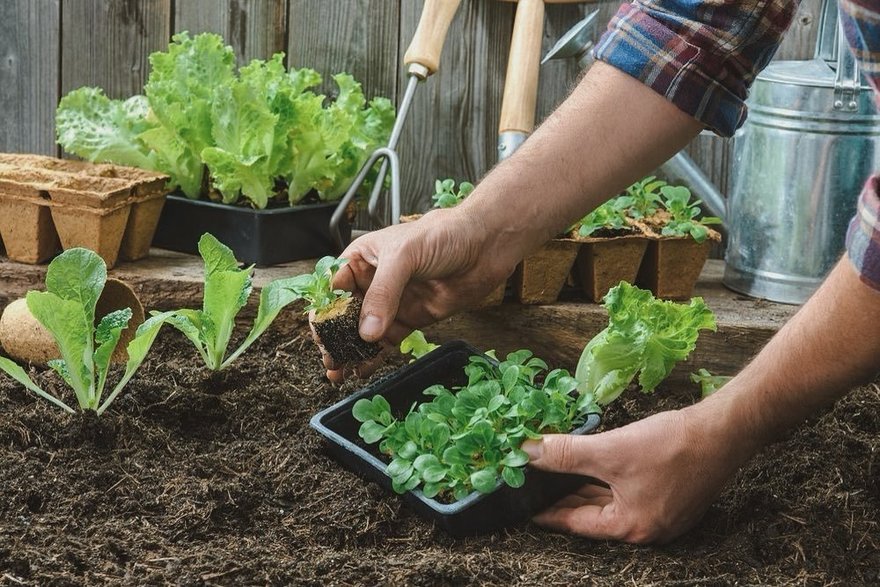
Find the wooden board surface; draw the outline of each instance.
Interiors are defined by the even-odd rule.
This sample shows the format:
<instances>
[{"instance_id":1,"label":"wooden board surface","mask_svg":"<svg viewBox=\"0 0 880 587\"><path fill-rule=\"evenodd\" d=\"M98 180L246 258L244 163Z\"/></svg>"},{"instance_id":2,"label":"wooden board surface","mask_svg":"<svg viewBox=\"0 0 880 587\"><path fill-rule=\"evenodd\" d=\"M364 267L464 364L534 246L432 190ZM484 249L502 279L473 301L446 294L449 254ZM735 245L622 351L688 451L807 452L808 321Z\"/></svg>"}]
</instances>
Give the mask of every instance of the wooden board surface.
<instances>
[{"instance_id":1,"label":"wooden board surface","mask_svg":"<svg viewBox=\"0 0 880 587\"><path fill-rule=\"evenodd\" d=\"M189 31L191 35L203 32L213 32L222 35L227 43L233 47L239 65L246 64L253 59L267 59L277 52L286 51L287 5L286 0L185 0L174 3L173 26L174 32Z\"/></svg>"},{"instance_id":2,"label":"wooden board surface","mask_svg":"<svg viewBox=\"0 0 880 587\"><path fill-rule=\"evenodd\" d=\"M58 100L60 16L60 0L3 0L0 4L0 86L0 152L19 152L55 155L54 112Z\"/></svg>"},{"instance_id":3,"label":"wooden board surface","mask_svg":"<svg viewBox=\"0 0 880 587\"><path fill-rule=\"evenodd\" d=\"M482 349L495 349L502 353L526 347L554 364L573 368L584 344L607 324L607 314L601 305L568 301L546 306L526 306L511 302L496 307L464 312L425 330L429 339L440 341L463 339ZM726 289L721 283L723 263L711 260L706 266L695 294L703 297L716 316L719 328L717 333L704 333L691 359L677 370L678 380L684 381L688 373L702 367L719 374L730 374L739 369L796 311L796 307L747 298ZM150 258L134 263L122 263L109 273L130 284L148 310L157 309L195 308L200 306L202 293L202 262L198 257L154 249ZM4 259L0 263L0 308L29 291L43 288L46 266L17 264ZM312 270L315 261L301 261L255 271L255 281L257 289L274 279L296 275ZM290 311L282 315L282 322L302 320L298 313ZM254 313L257 296L253 295L245 316Z\"/></svg>"}]
</instances>

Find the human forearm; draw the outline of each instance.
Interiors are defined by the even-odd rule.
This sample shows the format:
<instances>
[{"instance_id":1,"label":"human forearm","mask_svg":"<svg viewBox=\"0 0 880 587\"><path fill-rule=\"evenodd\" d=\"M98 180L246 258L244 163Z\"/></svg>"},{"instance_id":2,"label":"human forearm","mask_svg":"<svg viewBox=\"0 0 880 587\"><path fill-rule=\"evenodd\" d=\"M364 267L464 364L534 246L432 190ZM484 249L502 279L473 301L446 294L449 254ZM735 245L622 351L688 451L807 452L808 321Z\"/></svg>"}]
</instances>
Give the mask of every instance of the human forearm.
<instances>
[{"instance_id":1,"label":"human forearm","mask_svg":"<svg viewBox=\"0 0 880 587\"><path fill-rule=\"evenodd\" d=\"M780 331L747 367L720 391L694 408L705 415L724 420L729 431L738 435L737 440L746 452L756 450L827 405L854 387L869 380L880 371L880 294L860 281L848 259L840 261L822 287Z\"/></svg>"},{"instance_id":2,"label":"human forearm","mask_svg":"<svg viewBox=\"0 0 880 587\"><path fill-rule=\"evenodd\" d=\"M652 170L684 146L700 129L699 123L645 85L612 67L600 62L593 67L570 96L514 155L489 173L458 211L463 216L481 218L492 241L486 245L499 258L511 264L560 232L574 221Z\"/></svg>"}]
</instances>

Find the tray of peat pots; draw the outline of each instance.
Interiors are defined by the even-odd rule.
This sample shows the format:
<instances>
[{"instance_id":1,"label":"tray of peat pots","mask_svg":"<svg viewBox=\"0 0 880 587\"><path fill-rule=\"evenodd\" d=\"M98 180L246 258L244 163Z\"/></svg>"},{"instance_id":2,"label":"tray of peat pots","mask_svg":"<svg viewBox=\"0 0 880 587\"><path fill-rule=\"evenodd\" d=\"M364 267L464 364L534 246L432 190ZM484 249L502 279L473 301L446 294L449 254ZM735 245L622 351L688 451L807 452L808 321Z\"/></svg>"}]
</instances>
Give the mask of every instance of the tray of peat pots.
<instances>
[{"instance_id":1,"label":"tray of peat pots","mask_svg":"<svg viewBox=\"0 0 880 587\"><path fill-rule=\"evenodd\" d=\"M718 217L701 217L700 200L693 200L687 187L663 185L660 189L660 208L653 213L635 221L648 234L648 246L636 279L636 284L651 291L658 297L668 299L686 299L691 295L713 245L721 241L721 235L709 226L722 223Z\"/></svg>"},{"instance_id":2,"label":"tray of peat pots","mask_svg":"<svg viewBox=\"0 0 880 587\"><path fill-rule=\"evenodd\" d=\"M608 290L621 281L631 283L635 282L648 242L646 232L628 216L634 204L633 198L628 195L621 195L603 204L575 224L571 229L569 234L571 239L580 245L574 264L573 271L575 280L588 300L595 302L600 301Z\"/></svg>"},{"instance_id":3,"label":"tray of peat pots","mask_svg":"<svg viewBox=\"0 0 880 587\"><path fill-rule=\"evenodd\" d=\"M509 429L502 433L493 425L494 416L513 410L502 388L501 378L525 383L547 367L527 351L512 354L502 363L459 340L448 343L313 417L310 425L327 438L330 453L358 474L402 495L405 502L420 515L454 536L475 535L524 522L585 482L582 477L524 469L529 457L516 447L530 434L515 416L509 419ZM600 423L599 414L578 412L574 424L559 424L576 435L593 431ZM447 423L454 413L462 418L465 411L478 423L457 429ZM574 387L573 379L558 377L544 382L544 386ZM476 467L467 452L481 451L486 464ZM563 399L562 404L575 402Z\"/></svg>"},{"instance_id":4,"label":"tray of peat pots","mask_svg":"<svg viewBox=\"0 0 880 587\"><path fill-rule=\"evenodd\" d=\"M137 260L147 256L167 192L168 175L112 164L98 164L25 154L0 154L0 232L9 258L15 261L34 264L48 260L62 248L86 247L97 252L110 268L120 257L127 260Z\"/></svg>"},{"instance_id":5,"label":"tray of peat pots","mask_svg":"<svg viewBox=\"0 0 880 587\"><path fill-rule=\"evenodd\" d=\"M160 219L154 242L155 246L195 254L202 234L210 233L230 247L240 261L264 266L330 254L349 241L354 206L337 226L330 221L347 190L374 149L387 143L396 116L392 102L379 96L367 102L360 83L346 72L332 76L337 88L332 99L312 91L323 83L322 77L312 69L286 69L282 52L265 61L257 59L237 70L234 52L217 34L205 33L191 37L184 32L175 35L168 50L150 55L151 70L143 94L124 101L108 99L99 88L74 89L60 101L56 117L59 141L67 151L92 161L126 162L167 173L176 192L169 197ZM375 170L365 183L361 195L370 193ZM112 148L96 128L114 136Z\"/></svg>"},{"instance_id":6,"label":"tray of peat pots","mask_svg":"<svg viewBox=\"0 0 880 587\"><path fill-rule=\"evenodd\" d=\"M652 392L695 347L700 329L715 329L714 316L699 297L686 304L657 300L651 293L622 282L607 292L604 302L609 315L609 325L584 346L574 377L564 369L550 369L546 363L524 348L498 360L493 352L481 353L460 340L435 348L418 335L404 341L414 356L425 355L314 416L310 425L326 438L330 453L353 471L401 495L414 511L454 536L473 535L524 522L586 482L602 483L579 476L554 474L527 467L529 458L521 448L523 441L554 433L585 434L597 429L602 410L630 387L637 377L642 392ZM626 348L626 362L621 364L619 348Z\"/></svg>"},{"instance_id":7,"label":"tray of peat pots","mask_svg":"<svg viewBox=\"0 0 880 587\"><path fill-rule=\"evenodd\" d=\"M435 192L432 196L432 209L445 209L455 207L474 191L475 187L471 182L463 181L457 185L454 179L435 180ZM503 302L506 292L507 282L501 284L494 290L480 303L478 307L485 307L499 305ZM415 222L425 214L419 213L400 216L400 223Z\"/></svg>"}]
</instances>

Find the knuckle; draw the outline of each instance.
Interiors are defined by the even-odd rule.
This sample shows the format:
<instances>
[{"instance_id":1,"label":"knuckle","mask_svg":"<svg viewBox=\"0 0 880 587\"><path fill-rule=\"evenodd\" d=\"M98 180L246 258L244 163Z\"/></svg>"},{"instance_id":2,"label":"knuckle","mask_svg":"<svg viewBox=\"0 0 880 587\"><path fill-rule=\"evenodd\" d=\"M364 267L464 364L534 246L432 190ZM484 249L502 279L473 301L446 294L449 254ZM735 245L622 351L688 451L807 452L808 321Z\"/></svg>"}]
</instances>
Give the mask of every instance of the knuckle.
<instances>
[{"instance_id":1,"label":"knuckle","mask_svg":"<svg viewBox=\"0 0 880 587\"><path fill-rule=\"evenodd\" d=\"M551 437L551 452L554 456L554 463L559 469L566 470L573 470L576 465L576 458L575 449L572 436L567 435L556 435Z\"/></svg>"}]
</instances>

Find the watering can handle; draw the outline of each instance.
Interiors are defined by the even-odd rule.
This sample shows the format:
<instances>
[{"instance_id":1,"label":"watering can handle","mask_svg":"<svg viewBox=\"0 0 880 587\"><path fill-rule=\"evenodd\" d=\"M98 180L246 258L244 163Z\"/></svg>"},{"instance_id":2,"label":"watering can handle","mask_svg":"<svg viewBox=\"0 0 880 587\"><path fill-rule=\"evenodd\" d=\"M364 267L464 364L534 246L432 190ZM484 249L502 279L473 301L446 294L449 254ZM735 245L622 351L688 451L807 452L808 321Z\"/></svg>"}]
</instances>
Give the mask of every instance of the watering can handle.
<instances>
[{"instance_id":1,"label":"watering can handle","mask_svg":"<svg viewBox=\"0 0 880 587\"><path fill-rule=\"evenodd\" d=\"M423 78L430 76L438 70L442 50L449 26L462 0L426 0L421 15L419 23L413 38L404 56L404 62L409 68L409 72Z\"/></svg>"},{"instance_id":2,"label":"watering can handle","mask_svg":"<svg viewBox=\"0 0 880 587\"><path fill-rule=\"evenodd\" d=\"M544 18L544 0L518 0L504 89L499 128L500 133L513 131L528 134L534 129L536 103Z\"/></svg>"},{"instance_id":3,"label":"watering can handle","mask_svg":"<svg viewBox=\"0 0 880 587\"><path fill-rule=\"evenodd\" d=\"M834 89L834 110L849 112L858 110L858 99L861 88L861 75L858 64L848 45L843 29L842 23L839 23L838 29L837 68Z\"/></svg>"}]
</instances>

